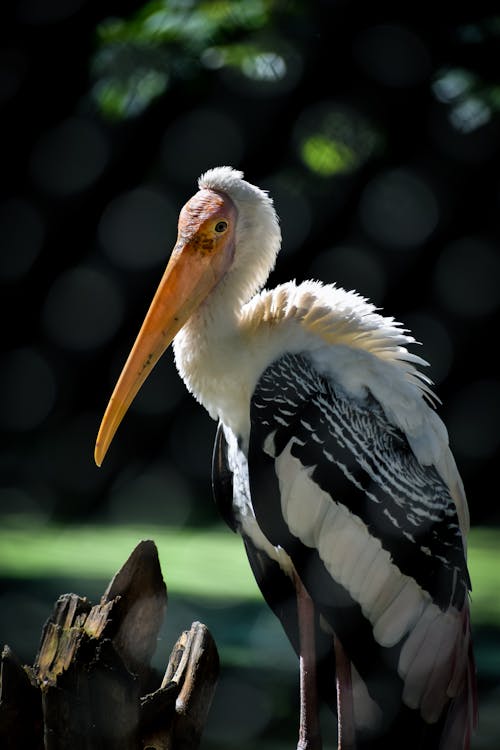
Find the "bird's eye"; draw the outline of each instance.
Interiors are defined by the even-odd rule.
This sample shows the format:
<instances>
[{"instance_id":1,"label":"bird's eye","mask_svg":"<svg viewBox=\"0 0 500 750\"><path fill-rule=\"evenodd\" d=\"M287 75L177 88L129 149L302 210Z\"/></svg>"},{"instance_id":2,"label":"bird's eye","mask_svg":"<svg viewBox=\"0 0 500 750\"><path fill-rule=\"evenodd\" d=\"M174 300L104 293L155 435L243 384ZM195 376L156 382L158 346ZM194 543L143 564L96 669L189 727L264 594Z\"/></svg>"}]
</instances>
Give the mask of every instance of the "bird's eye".
<instances>
[{"instance_id":1,"label":"bird's eye","mask_svg":"<svg viewBox=\"0 0 500 750\"><path fill-rule=\"evenodd\" d=\"M221 233L227 230L228 225L227 221L223 220L218 222L215 226L215 230L217 233Z\"/></svg>"}]
</instances>

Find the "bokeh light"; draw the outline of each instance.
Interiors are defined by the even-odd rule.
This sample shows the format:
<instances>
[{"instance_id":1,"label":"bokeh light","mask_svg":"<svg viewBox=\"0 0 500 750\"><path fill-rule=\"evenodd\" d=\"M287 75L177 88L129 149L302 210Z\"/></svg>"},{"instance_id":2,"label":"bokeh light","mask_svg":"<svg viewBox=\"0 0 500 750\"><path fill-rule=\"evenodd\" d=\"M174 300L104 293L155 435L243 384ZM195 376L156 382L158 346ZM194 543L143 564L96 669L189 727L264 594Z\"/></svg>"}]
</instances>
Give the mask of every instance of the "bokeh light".
<instances>
[{"instance_id":1,"label":"bokeh light","mask_svg":"<svg viewBox=\"0 0 500 750\"><path fill-rule=\"evenodd\" d=\"M384 171L376 175L364 188L360 203L360 219L367 234L379 244L402 249L412 249L424 243L432 234L436 228L440 217L440 211L435 193L425 181L408 169L399 168Z\"/></svg>"},{"instance_id":2,"label":"bokeh light","mask_svg":"<svg viewBox=\"0 0 500 750\"><path fill-rule=\"evenodd\" d=\"M111 120L119 120L140 115L152 101L162 94L167 88L169 81L168 74L164 71L147 68L137 70L131 73L124 82L104 75L93 85L92 94L104 115ZM101 55L106 61L107 53L103 52L95 58L96 69L102 64Z\"/></svg>"},{"instance_id":3,"label":"bokeh light","mask_svg":"<svg viewBox=\"0 0 500 750\"><path fill-rule=\"evenodd\" d=\"M42 249L45 233L45 224L42 214L34 204L25 199L17 197L10 197L0 204L0 279L12 281L22 276L28 272Z\"/></svg>"},{"instance_id":4,"label":"bokeh light","mask_svg":"<svg viewBox=\"0 0 500 750\"><path fill-rule=\"evenodd\" d=\"M323 101L307 107L299 116L294 127L294 139L299 156L305 165L316 175L326 178L353 172L363 165L379 148L380 140L376 129L362 114L352 107L341 102L331 101Z\"/></svg>"},{"instance_id":5,"label":"bokeh light","mask_svg":"<svg viewBox=\"0 0 500 750\"><path fill-rule=\"evenodd\" d=\"M62 273L54 282L48 292L43 311L43 323L48 335L64 348L75 351L83 351L100 346L108 341L116 332L122 321L124 310L123 295L115 281L103 272L90 267L81 266Z\"/></svg>"},{"instance_id":6,"label":"bokeh light","mask_svg":"<svg viewBox=\"0 0 500 750\"><path fill-rule=\"evenodd\" d=\"M274 51L272 52L260 52L250 58L246 58L242 63L242 72L249 78L256 81L274 82L283 80L286 75L287 67L285 59Z\"/></svg>"},{"instance_id":7,"label":"bokeh light","mask_svg":"<svg viewBox=\"0 0 500 750\"><path fill-rule=\"evenodd\" d=\"M20 348L3 355L0 370L0 425L5 430L21 431L32 430L40 426L50 413L54 405L57 392L56 376L53 368L45 358L37 351L31 348Z\"/></svg>"},{"instance_id":8,"label":"bokeh light","mask_svg":"<svg viewBox=\"0 0 500 750\"><path fill-rule=\"evenodd\" d=\"M438 100L444 103L449 103L454 102L468 92L475 82L475 77L470 71L460 68L450 68L452 69L441 70L437 73L435 80L432 86L432 90Z\"/></svg>"},{"instance_id":9,"label":"bokeh light","mask_svg":"<svg viewBox=\"0 0 500 750\"><path fill-rule=\"evenodd\" d=\"M485 163L500 151L500 130L498 117L491 117L484 109L485 98L478 100L474 97L471 105L467 97L449 105L440 105L431 110L427 126L431 138L441 152L450 157L459 164L468 164L474 166Z\"/></svg>"},{"instance_id":10,"label":"bokeh light","mask_svg":"<svg viewBox=\"0 0 500 750\"><path fill-rule=\"evenodd\" d=\"M478 316L490 314L500 308L500 254L498 246L486 239L475 236L468 236L452 242L445 247L437 261L434 273L434 287L440 303L448 308L452 313L462 316Z\"/></svg>"},{"instance_id":11,"label":"bokeh light","mask_svg":"<svg viewBox=\"0 0 500 750\"><path fill-rule=\"evenodd\" d=\"M277 37L272 39L268 36L253 36L250 41L237 45L209 47L202 53L201 61L209 69L220 70L225 83L234 90L256 97L266 97L283 95L292 90L298 83L302 74L303 66L301 56L292 45Z\"/></svg>"},{"instance_id":12,"label":"bokeh light","mask_svg":"<svg viewBox=\"0 0 500 750\"><path fill-rule=\"evenodd\" d=\"M455 106L450 113L450 122L457 130L464 133L468 133L473 131L489 122L492 116L492 111L486 102L479 97L470 96L466 99Z\"/></svg>"},{"instance_id":13,"label":"bokeh light","mask_svg":"<svg viewBox=\"0 0 500 750\"><path fill-rule=\"evenodd\" d=\"M41 136L33 151L31 161L31 173L37 184L49 193L59 196L67 196L90 188L103 174L109 158L109 142L104 132L95 121L74 116L63 121Z\"/></svg>"},{"instance_id":14,"label":"bokeh light","mask_svg":"<svg viewBox=\"0 0 500 750\"><path fill-rule=\"evenodd\" d=\"M106 254L117 265L130 270L140 270L149 268L166 261L175 241L176 233L177 213L171 202L164 192L156 188L142 186L115 197L106 208L101 218L98 229L99 239Z\"/></svg>"},{"instance_id":15,"label":"bokeh light","mask_svg":"<svg viewBox=\"0 0 500 750\"><path fill-rule=\"evenodd\" d=\"M460 68L447 68L437 72L432 88L437 100L449 106L447 110L449 122L458 133L469 134L492 121L495 112L500 110L499 88L483 80L477 75L466 69Z\"/></svg>"}]
</instances>

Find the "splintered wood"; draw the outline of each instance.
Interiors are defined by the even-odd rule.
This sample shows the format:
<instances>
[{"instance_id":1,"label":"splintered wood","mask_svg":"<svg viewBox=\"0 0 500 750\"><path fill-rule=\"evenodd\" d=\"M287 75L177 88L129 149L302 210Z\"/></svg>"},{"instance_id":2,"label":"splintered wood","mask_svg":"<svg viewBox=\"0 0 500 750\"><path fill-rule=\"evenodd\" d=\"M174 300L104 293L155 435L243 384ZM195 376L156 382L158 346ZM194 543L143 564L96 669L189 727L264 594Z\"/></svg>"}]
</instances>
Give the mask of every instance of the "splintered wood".
<instances>
[{"instance_id":1,"label":"splintered wood","mask_svg":"<svg viewBox=\"0 0 500 750\"><path fill-rule=\"evenodd\" d=\"M166 609L167 593L161 572L156 545L151 541L142 541L134 550L126 562L113 578L97 606L76 594L65 594L58 599L42 633L41 644L33 666L23 666L7 645L2 652L0 678L0 746L6 750L159 750L194 750L198 747L217 682L219 667L217 648L207 628L195 621L189 630L182 633L172 651L163 680L150 665Z\"/></svg>"}]
</instances>

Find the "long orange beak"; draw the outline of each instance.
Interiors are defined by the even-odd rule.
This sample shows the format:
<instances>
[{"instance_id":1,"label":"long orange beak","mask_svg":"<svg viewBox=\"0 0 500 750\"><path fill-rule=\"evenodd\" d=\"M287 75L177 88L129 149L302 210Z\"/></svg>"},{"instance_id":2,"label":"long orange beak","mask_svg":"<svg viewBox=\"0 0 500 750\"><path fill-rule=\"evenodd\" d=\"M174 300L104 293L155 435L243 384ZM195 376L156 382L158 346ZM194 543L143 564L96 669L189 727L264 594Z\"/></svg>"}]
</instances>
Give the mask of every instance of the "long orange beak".
<instances>
[{"instance_id":1,"label":"long orange beak","mask_svg":"<svg viewBox=\"0 0 500 750\"><path fill-rule=\"evenodd\" d=\"M234 229L236 209L228 197L208 190L200 190L186 205L180 215L178 240L134 345L125 364L106 409L96 441L94 456L96 464L100 467L116 432L130 405L153 368L179 331L207 297L228 270L234 253Z\"/></svg>"}]
</instances>

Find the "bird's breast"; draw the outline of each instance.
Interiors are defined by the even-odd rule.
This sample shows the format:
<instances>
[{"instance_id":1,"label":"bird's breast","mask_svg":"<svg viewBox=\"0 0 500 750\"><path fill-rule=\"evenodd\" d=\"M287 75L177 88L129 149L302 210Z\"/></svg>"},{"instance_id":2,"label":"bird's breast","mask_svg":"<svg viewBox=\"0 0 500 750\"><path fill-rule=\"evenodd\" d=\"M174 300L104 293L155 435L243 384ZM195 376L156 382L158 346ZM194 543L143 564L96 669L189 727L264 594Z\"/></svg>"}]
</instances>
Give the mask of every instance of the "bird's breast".
<instances>
[{"instance_id":1,"label":"bird's breast","mask_svg":"<svg viewBox=\"0 0 500 750\"><path fill-rule=\"evenodd\" d=\"M188 389L205 408L213 419L220 420L244 440L249 437L249 412L251 395L258 377L250 353L236 332L229 335L220 335L200 336L198 332L186 328L179 333L174 342L174 351L177 368Z\"/></svg>"}]
</instances>

